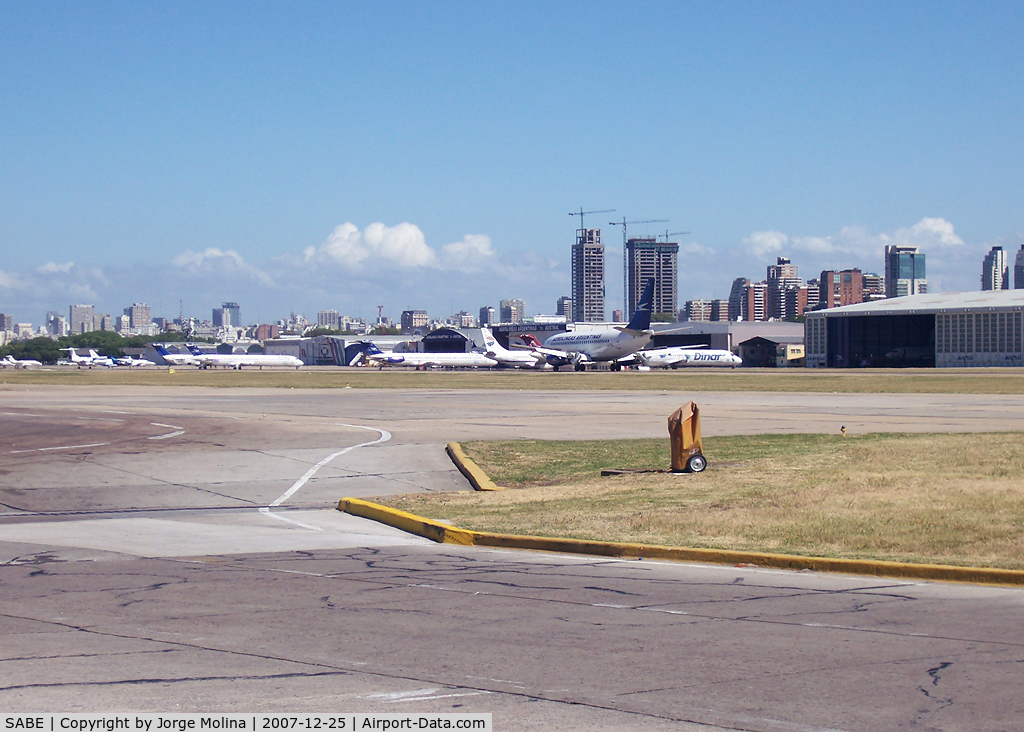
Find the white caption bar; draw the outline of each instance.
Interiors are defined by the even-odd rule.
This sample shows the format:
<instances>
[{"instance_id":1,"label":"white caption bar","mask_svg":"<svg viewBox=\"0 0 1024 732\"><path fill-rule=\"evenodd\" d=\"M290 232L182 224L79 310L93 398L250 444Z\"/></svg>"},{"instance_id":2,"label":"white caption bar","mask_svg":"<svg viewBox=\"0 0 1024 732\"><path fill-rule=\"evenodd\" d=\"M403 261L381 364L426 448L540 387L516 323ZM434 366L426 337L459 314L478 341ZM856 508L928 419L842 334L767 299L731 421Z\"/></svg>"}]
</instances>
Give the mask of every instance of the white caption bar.
<instances>
[{"instance_id":1,"label":"white caption bar","mask_svg":"<svg viewBox=\"0 0 1024 732\"><path fill-rule=\"evenodd\" d=\"M283 730L307 731L388 732L395 730L474 730L480 732L492 732L492 713L426 713L422 714L396 713L368 714L360 713L310 714L158 714L151 713L85 714L23 714L1 714L0 730L16 732L117 732L121 731L144 732L185 732L208 730L244 730L248 732L275 732Z\"/></svg>"}]
</instances>

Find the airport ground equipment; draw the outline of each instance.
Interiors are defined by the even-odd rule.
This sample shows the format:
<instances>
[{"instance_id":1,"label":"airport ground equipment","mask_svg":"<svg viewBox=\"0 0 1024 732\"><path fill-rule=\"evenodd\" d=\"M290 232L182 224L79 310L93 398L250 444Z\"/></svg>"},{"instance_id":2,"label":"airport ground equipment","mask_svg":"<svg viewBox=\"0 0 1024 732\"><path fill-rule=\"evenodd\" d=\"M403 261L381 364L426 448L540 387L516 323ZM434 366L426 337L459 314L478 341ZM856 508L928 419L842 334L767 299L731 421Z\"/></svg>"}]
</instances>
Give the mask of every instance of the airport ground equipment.
<instances>
[{"instance_id":1,"label":"airport ground equipment","mask_svg":"<svg viewBox=\"0 0 1024 732\"><path fill-rule=\"evenodd\" d=\"M702 447L700 425L700 412L695 402L690 401L671 414L668 419L668 428L670 437L671 453L671 472L687 472L696 473L703 472L707 466L707 461L702 452Z\"/></svg>"}]
</instances>

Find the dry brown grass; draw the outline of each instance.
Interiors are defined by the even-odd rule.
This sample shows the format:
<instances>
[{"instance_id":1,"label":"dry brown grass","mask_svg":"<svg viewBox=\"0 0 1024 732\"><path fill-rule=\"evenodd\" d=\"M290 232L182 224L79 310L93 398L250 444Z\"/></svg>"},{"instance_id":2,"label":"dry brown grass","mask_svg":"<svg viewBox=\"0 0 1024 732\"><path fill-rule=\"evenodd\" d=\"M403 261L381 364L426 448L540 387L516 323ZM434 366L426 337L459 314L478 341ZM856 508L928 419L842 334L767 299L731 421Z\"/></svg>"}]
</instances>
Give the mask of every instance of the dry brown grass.
<instances>
[{"instance_id":1,"label":"dry brown grass","mask_svg":"<svg viewBox=\"0 0 1024 732\"><path fill-rule=\"evenodd\" d=\"M704 447L712 465L701 475L644 474L599 478L600 467L664 467L668 464L667 441L648 440L607 443L469 443L466 450L500 483L529 486L497 493L471 493L403 497L388 502L408 511L446 520L464 528L493 532L813 555L1024 569L1024 434L963 435L869 435L845 438L819 435L742 436L707 439Z\"/></svg>"},{"instance_id":2,"label":"dry brown grass","mask_svg":"<svg viewBox=\"0 0 1024 732\"><path fill-rule=\"evenodd\" d=\"M0 371L0 384L32 384L310 388L368 388L594 390L737 391L876 393L937 393L1024 394L1024 369L890 369L886 370L788 369L692 369L663 371L614 373L605 371L570 372L494 371L417 371L408 369L336 368L311 367L297 370L198 370L192 367L179 367L171 375L166 368L132 369L84 369L51 367L42 369Z\"/></svg>"}]
</instances>

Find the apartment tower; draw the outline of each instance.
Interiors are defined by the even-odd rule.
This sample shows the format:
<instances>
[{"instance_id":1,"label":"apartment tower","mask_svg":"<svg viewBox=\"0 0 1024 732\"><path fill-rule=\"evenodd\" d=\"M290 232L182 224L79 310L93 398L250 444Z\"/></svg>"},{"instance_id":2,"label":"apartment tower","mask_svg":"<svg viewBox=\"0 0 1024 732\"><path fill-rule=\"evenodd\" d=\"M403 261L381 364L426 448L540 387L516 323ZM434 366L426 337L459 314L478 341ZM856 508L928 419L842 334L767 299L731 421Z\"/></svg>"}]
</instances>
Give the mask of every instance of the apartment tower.
<instances>
[{"instance_id":1,"label":"apartment tower","mask_svg":"<svg viewBox=\"0 0 1024 732\"><path fill-rule=\"evenodd\" d=\"M573 321L578 322L602 322L605 318L605 253L600 229L578 229L576 233L576 243L572 249L572 285Z\"/></svg>"}]
</instances>

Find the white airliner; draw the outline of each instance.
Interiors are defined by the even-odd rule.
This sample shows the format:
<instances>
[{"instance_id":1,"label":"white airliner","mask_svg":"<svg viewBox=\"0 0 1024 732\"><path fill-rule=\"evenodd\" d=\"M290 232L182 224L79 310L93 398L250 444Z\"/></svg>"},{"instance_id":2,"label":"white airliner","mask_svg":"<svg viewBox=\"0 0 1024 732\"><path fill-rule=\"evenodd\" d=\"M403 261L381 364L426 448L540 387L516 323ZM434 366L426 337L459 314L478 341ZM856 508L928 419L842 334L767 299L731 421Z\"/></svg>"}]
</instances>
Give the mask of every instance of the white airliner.
<instances>
[{"instance_id":1,"label":"white airliner","mask_svg":"<svg viewBox=\"0 0 1024 732\"><path fill-rule=\"evenodd\" d=\"M481 329L487 357L496 360L500 365L520 368L541 369L550 367L545 355L534 350L511 350L504 347L500 344L489 329L485 327Z\"/></svg>"},{"instance_id":2,"label":"white airliner","mask_svg":"<svg viewBox=\"0 0 1024 732\"><path fill-rule=\"evenodd\" d=\"M677 368L681 366L726 366L734 368L742 364L742 359L738 356L727 350L696 347L671 347L665 348L639 351L635 355L642 364L655 368Z\"/></svg>"},{"instance_id":3,"label":"white airliner","mask_svg":"<svg viewBox=\"0 0 1024 732\"><path fill-rule=\"evenodd\" d=\"M172 366L193 365L198 365L195 357L190 354L177 354L169 352L164 345L152 344L155 349L160 355L166 363Z\"/></svg>"},{"instance_id":4,"label":"white airliner","mask_svg":"<svg viewBox=\"0 0 1024 732\"><path fill-rule=\"evenodd\" d=\"M387 353L383 352L373 343L367 343L364 351L367 362L382 368L388 365L420 368L455 367L493 367L498 365L498 361L482 354L474 352L462 353L427 353L413 352L397 353L391 352Z\"/></svg>"},{"instance_id":5,"label":"white airliner","mask_svg":"<svg viewBox=\"0 0 1024 732\"><path fill-rule=\"evenodd\" d=\"M99 356L94 350L90 349L89 356L82 356L78 354L74 348L60 349L69 352L69 358L71 362L79 368L86 367L91 369L94 366L102 366L108 368L112 368L114 364L113 360L107 357Z\"/></svg>"},{"instance_id":6,"label":"white airliner","mask_svg":"<svg viewBox=\"0 0 1024 732\"><path fill-rule=\"evenodd\" d=\"M584 371L588 362L612 361L611 369L617 371L623 367L618 361L637 352L649 343L653 334L649 327L653 303L654 278L648 278L634 315L625 327L616 326L608 328L580 329L550 336L542 346L533 335L520 336L536 353L543 354L556 371L563 365L573 364L576 371Z\"/></svg>"},{"instance_id":7,"label":"white airliner","mask_svg":"<svg viewBox=\"0 0 1024 732\"><path fill-rule=\"evenodd\" d=\"M261 368L275 366L293 367L297 369L304 365L300 359L292 355L278 354L206 354L193 345L188 346L194 357L195 363L202 369L207 369L214 366L218 366L240 370L244 367L248 366Z\"/></svg>"},{"instance_id":8,"label":"white airliner","mask_svg":"<svg viewBox=\"0 0 1024 732\"><path fill-rule=\"evenodd\" d=\"M32 359L16 359L10 354L0 361L0 368L14 367L16 369L23 369L40 366L42 365L40 361Z\"/></svg>"}]
</instances>

